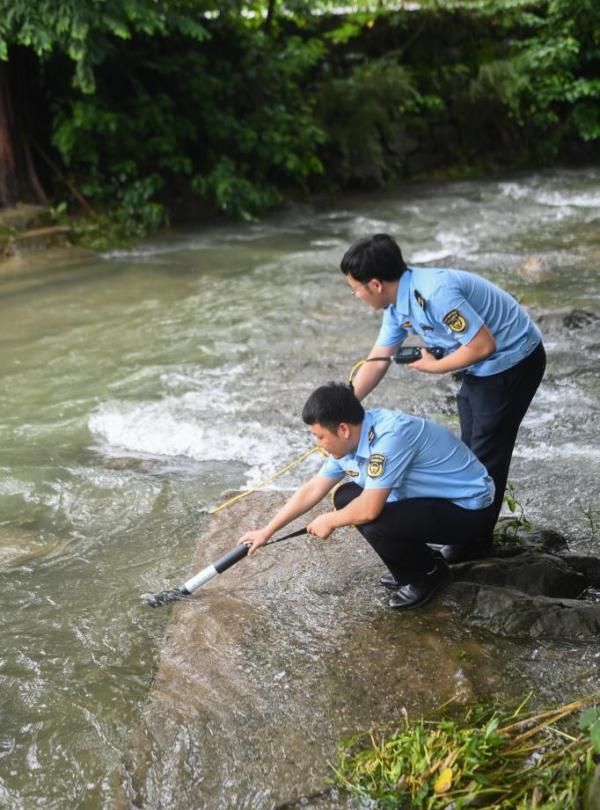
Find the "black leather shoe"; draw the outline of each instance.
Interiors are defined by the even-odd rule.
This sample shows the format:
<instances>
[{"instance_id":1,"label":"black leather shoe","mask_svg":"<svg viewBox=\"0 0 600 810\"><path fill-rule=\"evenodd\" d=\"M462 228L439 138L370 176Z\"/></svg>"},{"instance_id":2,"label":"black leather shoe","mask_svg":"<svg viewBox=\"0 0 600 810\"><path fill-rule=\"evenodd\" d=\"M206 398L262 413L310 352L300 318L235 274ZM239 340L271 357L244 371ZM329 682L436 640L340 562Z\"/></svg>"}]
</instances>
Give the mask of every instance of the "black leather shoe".
<instances>
[{"instance_id":1,"label":"black leather shoe","mask_svg":"<svg viewBox=\"0 0 600 810\"><path fill-rule=\"evenodd\" d=\"M379 580L379 584L389 589L395 590L401 587L401 583L399 583L391 573L387 573L382 576Z\"/></svg>"},{"instance_id":2,"label":"black leather shoe","mask_svg":"<svg viewBox=\"0 0 600 810\"><path fill-rule=\"evenodd\" d=\"M442 560L438 560L434 569L415 582L403 585L391 595L388 604L392 609L413 609L426 604L435 594L441 588L450 582L451 576L448 567Z\"/></svg>"},{"instance_id":3,"label":"black leather shoe","mask_svg":"<svg viewBox=\"0 0 600 810\"><path fill-rule=\"evenodd\" d=\"M489 543L478 545L454 544L450 545L432 544L428 544L429 548L444 559L447 563L452 564L470 560L482 559L493 555L493 545Z\"/></svg>"}]
</instances>

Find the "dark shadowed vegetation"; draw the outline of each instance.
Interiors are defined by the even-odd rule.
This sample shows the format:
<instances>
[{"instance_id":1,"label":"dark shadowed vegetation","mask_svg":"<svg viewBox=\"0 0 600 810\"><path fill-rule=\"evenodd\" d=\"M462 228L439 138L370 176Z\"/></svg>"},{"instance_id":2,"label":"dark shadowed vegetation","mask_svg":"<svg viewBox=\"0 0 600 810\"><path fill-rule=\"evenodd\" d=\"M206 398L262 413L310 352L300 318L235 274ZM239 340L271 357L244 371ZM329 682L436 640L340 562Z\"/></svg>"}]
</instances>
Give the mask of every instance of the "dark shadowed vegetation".
<instances>
[{"instance_id":1,"label":"dark shadowed vegetation","mask_svg":"<svg viewBox=\"0 0 600 810\"><path fill-rule=\"evenodd\" d=\"M323 2L212 2L200 0L131 0L126 4L113 0L0 0L0 206L25 200L51 204L57 220L67 213L86 216L80 231L89 237L134 238L167 222L221 214L249 219L286 200L318 193L383 187L412 176L461 176L500 169L542 166L559 161L595 161L600 130L600 8L594 0L465 0L412 3L356 3L348 10Z\"/></svg>"}]
</instances>

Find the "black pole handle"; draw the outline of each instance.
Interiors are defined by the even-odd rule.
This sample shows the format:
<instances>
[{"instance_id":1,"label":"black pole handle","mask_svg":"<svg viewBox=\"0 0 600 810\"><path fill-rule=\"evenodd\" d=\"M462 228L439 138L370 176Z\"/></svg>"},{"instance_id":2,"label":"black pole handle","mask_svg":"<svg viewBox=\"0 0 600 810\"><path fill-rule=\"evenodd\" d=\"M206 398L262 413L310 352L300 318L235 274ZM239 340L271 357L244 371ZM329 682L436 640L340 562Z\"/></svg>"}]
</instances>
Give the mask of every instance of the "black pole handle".
<instances>
[{"instance_id":1,"label":"black pole handle","mask_svg":"<svg viewBox=\"0 0 600 810\"><path fill-rule=\"evenodd\" d=\"M244 543L236 546L222 555L216 560L212 564L216 571L220 574L242 559L248 554L249 544Z\"/></svg>"},{"instance_id":2,"label":"black pole handle","mask_svg":"<svg viewBox=\"0 0 600 810\"><path fill-rule=\"evenodd\" d=\"M143 593L143 600L151 607L159 607L181 598L189 595L203 584L213 578L216 574L220 574L248 555L250 543L241 543L222 555L210 565L200 571L197 575L178 587L163 591L157 594ZM265 545L269 545L306 534L308 529L303 528L271 541Z\"/></svg>"}]
</instances>

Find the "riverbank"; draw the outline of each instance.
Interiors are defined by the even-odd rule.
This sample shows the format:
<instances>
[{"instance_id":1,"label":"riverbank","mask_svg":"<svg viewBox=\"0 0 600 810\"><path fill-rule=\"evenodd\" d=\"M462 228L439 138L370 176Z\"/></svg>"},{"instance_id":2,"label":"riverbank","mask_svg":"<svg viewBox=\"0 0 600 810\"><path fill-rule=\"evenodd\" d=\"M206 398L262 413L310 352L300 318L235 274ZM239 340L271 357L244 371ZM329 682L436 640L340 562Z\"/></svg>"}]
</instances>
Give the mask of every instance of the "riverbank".
<instances>
[{"instance_id":1,"label":"riverbank","mask_svg":"<svg viewBox=\"0 0 600 810\"><path fill-rule=\"evenodd\" d=\"M69 225L58 225L53 222L51 208L21 203L15 206L0 208L0 263L4 260L23 256L57 247L63 247L69 243L69 238L73 228Z\"/></svg>"},{"instance_id":2,"label":"riverbank","mask_svg":"<svg viewBox=\"0 0 600 810\"><path fill-rule=\"evenodd\" d=\"M245 559L172 609L152 688L129 763L130 805L157 808L156 796L169 795L172 806L345 808L352 806L347 798L329 791L340 741L376 729L397 729L423 712L432 716L440 705L519 701L529 693L532 715L543 699L538 684L548 677L548 660L558 661L566 643L572 649L570 684L563 684L565 698L581 698L580 678L587 670L587 642L600 635L600 605L587 604L595 616L595 629L577 639L573 624L560 619L560 611L575 610L576 600L560 598L557 574L549 573L552 560L569 559L536 550L517 557L511 574L506 571L507 558L454 566L455 581L425 609L400 614L387 608L387 592L377 584L383 569L379 559L355 530L347 527L326 541L304 536L261 551L255 558ZM236 542L231 528L264 525L286 498L282 493L257 492L211 517L198 543L188 572L199 571ZM511 624L509 602L522 586L530 594L539 586L545 590L545 613L555 617L542 628L544 610L536 618L523 610L522 600L514 602ZM318 508L289 529L304 525L319 512ZM562 571L563 584L573 589L572 576ZM543 546L543 537L531 538L531 548ZM503 613L506 632L499 627L498 614ZM597 561L596 584L600 586L600 565ZM539 638L546 639L540 656Z\"/></svg>"}]
</instances>

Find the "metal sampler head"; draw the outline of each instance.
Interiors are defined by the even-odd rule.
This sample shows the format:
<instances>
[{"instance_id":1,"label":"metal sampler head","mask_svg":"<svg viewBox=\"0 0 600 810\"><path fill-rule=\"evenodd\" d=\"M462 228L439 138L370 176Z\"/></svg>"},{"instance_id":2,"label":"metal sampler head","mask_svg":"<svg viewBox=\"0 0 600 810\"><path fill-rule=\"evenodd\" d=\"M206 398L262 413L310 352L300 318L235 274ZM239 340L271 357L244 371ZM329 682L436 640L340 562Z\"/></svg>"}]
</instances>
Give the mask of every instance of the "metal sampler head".
<instances>
[{"instance_id":1,"label":"metal sampler head","mask_svg":"<svg viewBox=\"0 0 600 810\"><path fill-rule=\"evenodd\" d=\"M175 587L156 594L144 593L142 597L146 604L152 607L160 607L186 596L190 595L186 589L181 587Z\"/></svg>"}]
</instances>

